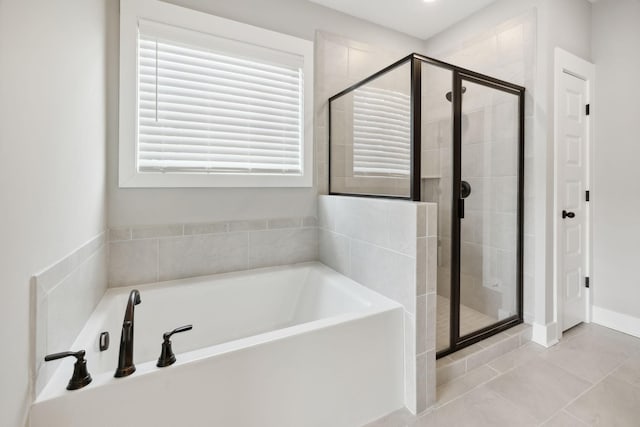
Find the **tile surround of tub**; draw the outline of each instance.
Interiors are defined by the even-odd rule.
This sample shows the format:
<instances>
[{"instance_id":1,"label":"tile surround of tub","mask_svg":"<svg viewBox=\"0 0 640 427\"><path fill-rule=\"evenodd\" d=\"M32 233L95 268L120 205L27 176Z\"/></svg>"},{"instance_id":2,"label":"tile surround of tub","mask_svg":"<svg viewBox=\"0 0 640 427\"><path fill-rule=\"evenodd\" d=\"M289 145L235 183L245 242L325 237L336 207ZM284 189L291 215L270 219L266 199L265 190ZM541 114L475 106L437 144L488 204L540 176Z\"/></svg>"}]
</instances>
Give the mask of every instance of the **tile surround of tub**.
<instances>
[{"instance_id":1,"label":"tile surround of tub","mask_svg":"<svg viewBox=\"0 0 640 427\"><path fill-rule=\"evenodd\" d=\"M32 314L32 323L35 327L32 332L33 359L32 364L32 381L34 393L38 394L53 374L60 362L43 363L46 354L70 350L75 339L107 288L107 263L106 232L102 232L70 254L31 278Z\"/></svg>"},{"instance_id":2,"label":"tile surround of tub","mask_svg":"<svg viewBox=\"0 0 640 427\"><path fill-rule=\"evenodd\" d=\"M136 227L122 227L109 230L109 256L108 281L110 287L125 286L212 274L317 260L318 254L318 240L317 219L313 217L295 217L249 220L227 221L208 223L194 223Z\"/></svg>"},{"instance_id":3,"label":"tile surround of tub","mask_svg":"<svg viewBox=\"0 0 640 427\"><path fill-rule=\"evenodd\" d=\"M405 310L405 403L412 412L422 412L435 401L435 338L437 263L437 205L427 203L416 203L408 201L336 196L320 196L318 201L319 245L319 257L323 263L364 285L402 304Z\"/></svg>"}]
</instances>

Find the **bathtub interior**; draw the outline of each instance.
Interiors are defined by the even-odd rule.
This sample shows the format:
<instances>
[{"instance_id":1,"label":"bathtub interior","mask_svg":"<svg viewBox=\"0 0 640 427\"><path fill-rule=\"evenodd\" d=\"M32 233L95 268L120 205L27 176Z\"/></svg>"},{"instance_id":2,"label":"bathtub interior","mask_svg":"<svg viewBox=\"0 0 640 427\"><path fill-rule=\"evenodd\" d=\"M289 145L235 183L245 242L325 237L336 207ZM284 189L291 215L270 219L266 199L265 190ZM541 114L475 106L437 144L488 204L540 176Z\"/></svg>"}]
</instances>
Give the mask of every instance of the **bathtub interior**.
<instances>
[{"instance_id":1,"label":"bathtub interior","mask_svg":"<svg viewBox=\"0 0 640 427\"><path fill-rule=\"evenodd\" d=\"M142 303L135 307L135 335L134 360L137 366L151 361L154 365L160 353L163 333L183 325L192 324L193 330L172 337L173 349L180 361L181 354L311 322L385 308L397 308L398 304L369 290L323 265L315 262L289 266L268 268L245 272L223 274L108 290L74 344L74 349L86 349L88 364L91 375L112 374L117 365L121 326L129 292L134 288L140 291ZM110 333L110 348L102 353L98 347L99 334L105 331ZM68 376L68 366L59 366L52 380L59 389L62 378ZM52 390L44 390L42 395L50 395Z\"/></svg>"}]
</instances>

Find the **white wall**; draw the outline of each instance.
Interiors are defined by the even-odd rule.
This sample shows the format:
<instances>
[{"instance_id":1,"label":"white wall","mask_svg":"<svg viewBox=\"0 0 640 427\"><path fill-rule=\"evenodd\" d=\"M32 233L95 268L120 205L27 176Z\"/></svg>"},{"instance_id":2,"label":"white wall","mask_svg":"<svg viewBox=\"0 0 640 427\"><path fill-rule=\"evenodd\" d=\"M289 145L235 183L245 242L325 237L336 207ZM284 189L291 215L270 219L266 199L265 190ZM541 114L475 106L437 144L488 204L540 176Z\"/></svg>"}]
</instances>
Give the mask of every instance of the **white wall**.
<instances>
[{"instance_id":1,"label":"white wall","mask_svg":"<svg viewBox=\"0 0 640 427\"><path fill-rule=\"evenodd\" d=\"M115 103L110 103L110 131L108 141L108 186L109 208L108 222L110 226L151 225L191 222L203 222L236 219L252 219L286 217L301 217L315 215L317 187L297 189L292 188L266 189L239 188L233 189L119 189L117 185L117 120L112 116L117 115L117 98ZM420 50L422 41L349 16L306 1L298 0L217 0L213 1L197 0L170 0L171 3L303 38L313 40L316 29L341 34L351 39L377 45L391 50L401 48L407 51ZM110 95L116 99L118 58L117 46L112 46L109 53L110 79ZM111 14L117 14L117 0L110 0ZM117 22L109 30L117 33Z\"/></svg>"},{"instance_id":2,"label":"white wall","mask_svg":"<svg viewBox=\"0 0 640 427\"><path fill-rule=\"evenodd\" d=\"M453 49L459 49L473 42L477 37L514 19L534 11L536 27L535 70L532 81L514 82L526 85L528 91L526 108L529 113L533 110L533 119L527 122L525 180L525 233L531 235L532 243L525 246L525 265L531 264L532 283L525 282L525 317L544 328L550 325L550 330L554 330L553 259L553 221L553 53L555 47L559 47L590 60L590 34L591 4L586 0L500 0L425 42L425 54L436 57ZM500 74L503 70L476 68L472 62L465 66L490 75Z\"/></svg>"},{"instance_id":3,"label":"white wall","mask_svg":"<svg viewBox=\"0 0 640 427\"><path fill-rule=\"evenodd\" d=\"M0 257L0 284L2 291L0 302L0 341L5 345L0 364L0 424L9 427L22 426L31 400L29 385L30 339L29 296L29 277L62 258L102 231L105 225L105 0L69 0L52 2L47 0L1 0L0 6L0 231L2 250Z\"/></svg>"},{"instance_id":4,"label":"white wall","mask_svg":"<svg viewBox=\"0 0 640 427\"><path fill-rule=\"evenodd\" d=\"M640 2L633 0L601 0L593 5L593 60L596 66L595 100L594 104L595 138L593 165L593 301L594 306L637 318L636 325L640 325L640 286L636 269L640 256L640 223L639 219L640 203L640 173L637 168L640 157L640 87L637 82L640 71Z\"/></svg>"}]
</instances>

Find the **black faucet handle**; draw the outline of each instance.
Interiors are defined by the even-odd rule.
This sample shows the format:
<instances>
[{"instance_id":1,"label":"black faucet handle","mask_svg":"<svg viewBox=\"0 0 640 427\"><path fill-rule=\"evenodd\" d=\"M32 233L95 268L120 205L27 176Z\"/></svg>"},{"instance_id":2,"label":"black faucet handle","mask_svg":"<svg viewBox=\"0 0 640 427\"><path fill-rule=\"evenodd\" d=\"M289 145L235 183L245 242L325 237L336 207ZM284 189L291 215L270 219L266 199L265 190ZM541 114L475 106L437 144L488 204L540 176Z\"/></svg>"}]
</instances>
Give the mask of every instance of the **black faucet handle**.
<instances>
[{"instance_id":1,"label":"black faucet handle","mask_svg":"<svg viewBox=\"0 0 640 427\"><path fill-rule=\"evenodd\" d=\"M91 383L92 379L87 369L87 363L85 359L86 352L84 349L76 352L69 351L65 352L56 353L45 356L44 360L47 362L73 356L76 357L76 361L74 365L74 372L67 386L67 390L74 390L79 389Z\"/></svg>"},{"instance_id":2,"label":"black faucet handle","mask_svg":"<svg viewBox=\"0 0 640 427\"><path fill-rule=\"evenodd\" d=\"M73 356L74 357L79 361L83 360L86 354L85 350L79 350L81 351L73 352L71 351L56 353L45 356L44 360L47 361L51 361Z\"/></svg>"},{"instance_id":3,"label":"black faucet handle","mask_svg":"<svg viewBox=\"0 0 640 427\"><path fill-rule=\"evenodd\" d=\"M163 335L164 342L163 340L161 351L161 354L157 362L157 367L164 367L172 365L176 360L175 354L173 353L171 341L170 339L173 334L188 331L194 327L191 325L186 325L177 328L170 332L165 332Z\"/></svg>"},{"instance_id":4,"label":"black faucet handle","mask_svg":"<svg viewBox=\"0 0 640 427\"><path fill-rule=\"evenodd\" d=\"M193 325L187 325L176 328L172 331L168 332L165 332L163 335L164 340L166 341L170 339L173 334L184 332L193 329Z\"/></svg>"}]
</instances>

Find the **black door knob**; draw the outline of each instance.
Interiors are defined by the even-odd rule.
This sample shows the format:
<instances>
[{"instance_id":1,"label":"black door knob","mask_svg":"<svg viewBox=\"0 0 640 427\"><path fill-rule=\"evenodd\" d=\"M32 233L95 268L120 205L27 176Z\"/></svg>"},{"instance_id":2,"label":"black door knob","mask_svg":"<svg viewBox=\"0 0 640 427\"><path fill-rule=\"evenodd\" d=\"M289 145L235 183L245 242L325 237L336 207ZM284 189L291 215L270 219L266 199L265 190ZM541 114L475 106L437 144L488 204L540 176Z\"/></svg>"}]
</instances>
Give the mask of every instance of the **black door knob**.
<instances>
[{"instance_id":1,"label":"black door knob","mask_svg":"<svg viewBox=\"0 0 640 427\"><path fill-rule=\"evenodd\" d=\"M562 213L562 217L563 219L567 218L571 218L570 219L575 217L575 213L573 212L568 212L565 210L563 210Z\"/></svg>"}]
</instances>

